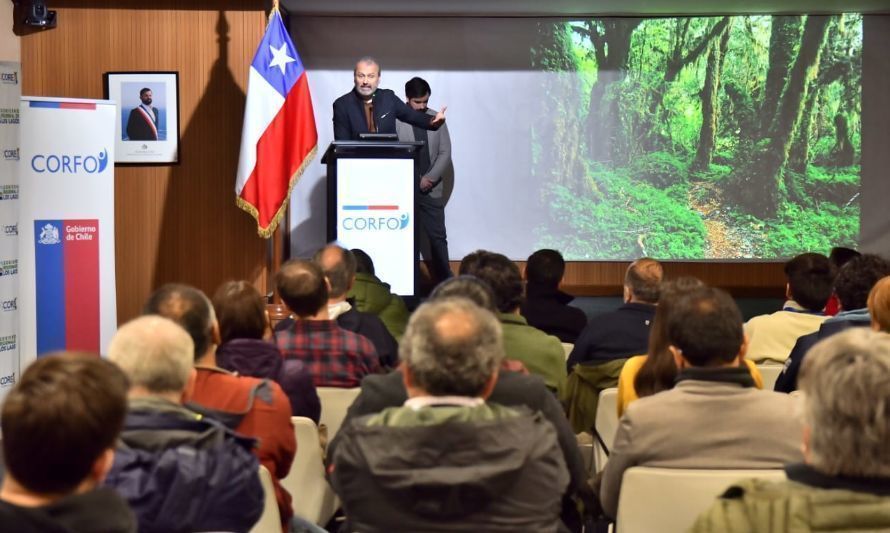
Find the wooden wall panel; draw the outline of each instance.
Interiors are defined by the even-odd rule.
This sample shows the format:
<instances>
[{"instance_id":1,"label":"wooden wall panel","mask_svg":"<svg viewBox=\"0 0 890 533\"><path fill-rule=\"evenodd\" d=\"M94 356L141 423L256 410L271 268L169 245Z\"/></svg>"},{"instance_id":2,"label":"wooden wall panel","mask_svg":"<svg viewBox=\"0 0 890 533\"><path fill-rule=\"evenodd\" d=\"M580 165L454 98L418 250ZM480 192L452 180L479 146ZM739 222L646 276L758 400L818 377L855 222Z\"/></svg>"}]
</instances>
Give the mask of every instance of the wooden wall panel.
<instances>
[{"instance_id":1,"label":"wooden wall panel","mask_svg":"<svg viewBox=\"0 0 890 533\"><path fill-rule=\"evenodd\" d=\"M59 28L22 38L23 90L28 95L102 98L104 71L151 70L180 72L181 164L170 166L129 166L116 168L116 243L119 322L135 317L149 293L164 282L177 281L193 284L210 293L226 279L248 279L262 289L266 287L266 242L256 237L252 220L234 205L233 190L245 97L247 69L265 26L265 2L254 0L189 1L161 0L149 4L133 1L55 0L50 7L58 10ZM779 264L755 264L668 263L668 275L695 274L706 281L730 289L735 295L774 296L784 283ZM626 262L569 263L566 279L567 290L580 295L619 295Z\"/></svg>"},{"instance_id":2,"label":"wooden wall panel","mask_svg":"<svg viewBox=\"0 0 890 533\"><path fill-rule=\"evenodd\" d=\"M118 317L121 322L136 316L149 293L164 282L181 281L211 292L226 279L247 279L264 288L266 243L256 236L252 219L235 206L233 192L244 106L247 69L266 24L262 1L194 1L186 3L169 0L150 3L152 9L143 9L147 4L134 2L53 2L51 7L58 10L59 28L22 38L23 92L30 95L95 98L103 97L103 73L109 71L146 70L178 71L180 84L181 164L169 166L118 166L115 171L117 281L118 285Z\"/></svg>"}]
</instances>

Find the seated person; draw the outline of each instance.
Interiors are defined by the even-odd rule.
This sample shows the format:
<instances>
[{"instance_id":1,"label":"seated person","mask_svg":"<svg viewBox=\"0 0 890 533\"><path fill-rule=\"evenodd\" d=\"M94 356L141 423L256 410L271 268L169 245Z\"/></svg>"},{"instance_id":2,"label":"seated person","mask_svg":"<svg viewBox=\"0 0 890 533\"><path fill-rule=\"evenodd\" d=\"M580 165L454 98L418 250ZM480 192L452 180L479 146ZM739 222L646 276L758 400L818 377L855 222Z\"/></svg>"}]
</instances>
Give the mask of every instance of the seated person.
<instances>
[{"instance_id":1,"label":"seated person","mask_svg":"<svg viewBox=\"0 0 890 533\"><path fill-rule=\"evenodd\" d=\"M622 369L618 380L617 403L619 417L623 414L629 404L639 398L649 396L674 387L677 374L677 368L672 354L669 349L670 343L667 336L667 324L671 310L677 298L689 291L706 286L699 279L692 277L682 277L675 280L664 282L661 287L659 301L651 331L648 354L629 358ZM752 376L756 388L763 389L762 375L753 362L746 359L744 361Z\"/></svg>"},{"instance_id":2,"label":"seated person","mask_svg":"<svg viewBox=\"0 0 890 533\"><path fill-rule=\"evenodd\" d=\"M401 339L410 316L405 303L400 296L391 292L389 284L383 282L376 276L373 262L370 256L361 249L356 248L351 250L356 260L356 273L354 283L347 296L355 302L355 307L362 312L376 314L384 324L387 329L397 341Z\"/></svg>"},{"instance_id":3,"label":"seated person","mask_svg":"<svg viewBox=\"0 0 890 533\"><path fill-rule=\"evenodd\" d=\"M269 340L272 336L271 326L264 299L254 286L244 281L229 281L220 286L212 301L219 323L221 343L216 352L216 361L220 367L243 376L271 379L277 382L289 399L292 415L309 418L318 424L320 416L320 402L311 376L304 367L302 362L294 359L284 360L277 346Z\"/></svg>"},{"instance_id":4,"label":"seated person","mask_svg":"<svg viewBox=\"0 0 890 533\"><path fill-rule=\"evenodd\" d=\"M754 533L828 531L890 531L890 408L890 336L863 328L845 331L817 344L806 357L801 374L805 428L802 436L803 462L786 466L787 481L775 483L756 479L741 482L729 488L711 508L700 516L691 531L700 532Z\"/></svg>"},{"instance_id":5,"label":"seated person","mask_svg":"<svg viewBox=\"0 0 890 533\"><path fill-rule=\"evenodd\" d=\"M860 256L860 252L850 248L844 247L833 247L830 252L828 258L836 273L848 262L853 259ZM826 304L824 312L826 316L835 316L840 310L840 304L836 294L833 293Z\"/></svg>"},{"instance_id":6,"label":"seated person","mask_svg":"<svg viewBox=\"0 0 890 533\"><path fill-rule=\"evenodd\" d=\"M290 495L279 483L288 475L296 450L295 432L292 424L290 402L278 384L272 380L236 375L216 365L216 348L220 342L219 326L212 305L203 292L187 285L169 284L162 287L150 297L144 309L145 313L159 315L174 321L190 335L195 346L194 361L196 376L194 386L186 397L190 409L215 418L240 434L257 439L258 445L254 450L261 463L268 469L273 479L281 518L284 524L288 524L293 514Z\"/></svg>"},{"instance_id":7,"label":"seated person","mask_svg":"<svg viewBox=\"0 0 890 533\"><path fill-rule=\"evenodd\" d=\"M797 380L800 367L808 351L817 343L841 331L854 327L870 327L872 320L867 305L869 292L880 279L890 274L890 262L876 255L864 254L850 261L842 267L834 282L834 291L838 298L840 305L838 314L825 320L816 332L801 336L796 342L782 372L777 379L773 390L789 393L797 389Z\"/></svg>"},{"instance_id":8,"label":"seated person","mask_svg":"<svg viewBox=\"0 0 890 533\"><path fill-rule=\"evenodd\" d=\"M459 275L471 275L485 282L491 289L495 296L499 319L503 329L503 340L507 358L521 361L530 373L541 376L550 389L558 392L563 390L566 382L565 359L565 352L559 339L529 325L519 311L523 293L521 274L515 263L502 254L479 250L463 258L459 268Z\"/></svg>"},{"instance_id":9,"label":"seated person","mask_svg":"<svg viewBox=\"0 0 890 533\"><path fill-rule=\"evenodd\" d=\"M263 511L264 497L258 474L259 462L250 451L256 441L236 434L217 421L182 406L195 384L196 372L193 366L195 345L188 333L171 320L158 316L143 316L123 325L112 338L107 358L122 369L130 381L128 413L106 484L116 490L126 499L137 516L140 533L211 531L248 531L256 522Z\"/></svg>"},{"instance_id":10,"label":"seated person","mask_svg":"<svg viewBox=\"0 0 890 533\"><path fill-rule=\"evenodd\" d=\"M877 282L870 292L867 302L867 306L871 319L871 326L873 330L890 333L890 276L886 276Z\"/></svg>"},{"instance_id":11,"label":"seated person","mask_svg":"<svg viewBox=\"0 0 890 533\"><path fill-rule=\"evenodd\" d=\"M115 491L101 486L114 458L114 447L126 414L127 378L113 364L93 356L58 354L41 357L28 366L13 389L8 392L2 407L3 459L7 469L0 488L0 531L23 533L68 532L93 533L136 533L136 519L126 502Z\"/></svg>"},{"instance_id":12,"label":"seated person","mask_svg":"<svg viewBox=\"0 0 890 533\"><path fill-rule=\"evenodd\" d=\"M745 324L745 332L749 339L749 359L758 363L768 361L783 363L787 360L795 343L800 336L815 332L826 318L823 311L830 296L835 272L827 257L814 253L806 253L797 256L787 262L784 269L787 281L785 295L787 299L782 310L770 314L755 316Z\"/></svg>"},{"instance_id":13,"label":"seated person","mask_svg":"<svg viewBox=\"0 0 890 533\"><path fill-rule=\"evenodd\" d=\"M409 398L402 406L388 408L377 414L351 419L336 436L339 442L332 454L330 476L332 485L343 502L348 530L368 532L460 531L526 531L556 532L559 525L560 496L570 480L554 428L541 414L487 402L497 380L500 360L503 356L500 326L495 316L464 299L454 298L423 304L412 316L400 348L404 383Z\"/></svg>"},{"instance_id":14,"label":"seated person","mask_svg":"<svg viewBox=\"0 0 890 533\"><path fill-rule=\"evenodd\" d=\"M575 298L559 289L565 270L565 262L558 250L544 249L535 252L528 258L525 271L526 287L526 298L520 307L520 313L530 325L558 338L564 343L574 343L588 322L583 310L567 305Z\"/></svg>"},{"instance_id":15,"label":"seated person","mask_svg":"<svg viewBox=\"0 0 890 533\"><path fill-rule=\"evenodd\" d=\"M374 346L366 337L344 329L329 317L328 305L329 283L320 267L313 262L301 260L290 260L284 264L276 275L276 283L280 298L296 318L283 328L276 328L276 343L284 358L301 360L312 377L316 387L339 387L346 388L357 387L365 376L379 372L380 363Z\"/></svg>"},{"instance_id":16,"label":"seated person","mask_svg":"<svg viewBox=\"0 0 890 533\"><path fill-rule=\"evenodd\" d=\"M663 266L657 261L650 258L642 258L631 263L626 272L624 283L624 304L616 310L592 318L577 340L566 364L569 372L577 364L595 365L607 361L626 358L646 353L649 341L649 334L659 298L659 289L663 276Z\"/></svg>"},{"instance_id":17,"label":"seated person","mask_svg":"<svg viewBox=\"0 0 890 533\"><path fill-rule=\"evenodd\" d=\"M729 295L717 289L699 288L690 291L678 298L667 320L670 349L679 370L674 388L633 402L620 420L613 447L603 473L600 498L605 514L616 517L623 475L627 469L636 466L712 469L777 469L786 463L802 459L799 444L802 428L794 410L794 400L787 395L755 389L750 372L743 364L747 343L743 333L741 313Z\"/></svg>"}]
</instances>

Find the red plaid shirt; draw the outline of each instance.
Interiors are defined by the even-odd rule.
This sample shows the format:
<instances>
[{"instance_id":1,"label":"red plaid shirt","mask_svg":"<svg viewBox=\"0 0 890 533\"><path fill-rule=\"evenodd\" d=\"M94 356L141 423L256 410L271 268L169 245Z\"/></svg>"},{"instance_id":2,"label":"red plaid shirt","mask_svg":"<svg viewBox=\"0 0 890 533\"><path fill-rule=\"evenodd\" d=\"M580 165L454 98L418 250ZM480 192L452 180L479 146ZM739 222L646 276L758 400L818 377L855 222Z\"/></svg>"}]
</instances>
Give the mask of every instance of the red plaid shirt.
<instances>
[{"instance_id":1,"label":"red plaid shirt","mask_svg":"<svg viewBox=\"0 0 890 533\"><path fill-rule=\"evenodd\" d=\"M312 377L316 386L337 387L349 388L358 386L365 375L380 372L379 359L373 345L366 337L346 330L340 327L332 320L296 320L294 326L276 333L276 343L284 358L292 358L301 360Z\"/></svg>"}]
</instances>

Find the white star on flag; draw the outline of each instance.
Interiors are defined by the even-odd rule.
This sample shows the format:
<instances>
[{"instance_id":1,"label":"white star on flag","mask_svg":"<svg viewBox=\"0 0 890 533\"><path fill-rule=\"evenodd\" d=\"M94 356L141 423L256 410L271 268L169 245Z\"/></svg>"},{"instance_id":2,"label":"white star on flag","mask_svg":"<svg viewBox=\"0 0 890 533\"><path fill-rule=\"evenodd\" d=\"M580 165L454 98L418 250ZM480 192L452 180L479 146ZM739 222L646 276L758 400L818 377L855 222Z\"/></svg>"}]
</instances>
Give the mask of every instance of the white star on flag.
<instances>
[{"instance_id":1,"label":"white star on flag","mask_svg":"<svg viewBox=\"0 0 890 533\"><path fill-rule=\"evenodd\" d=\"M276 49L274 46L270 45L270 50L273 55L272 61L269 65L270 68L277 66L281 69L282 76L285 72L286 66L288 63L295 62L295 59L287 55L286 49L288 45L282 44L280 48Z\"/></svg>"}]
</instances>

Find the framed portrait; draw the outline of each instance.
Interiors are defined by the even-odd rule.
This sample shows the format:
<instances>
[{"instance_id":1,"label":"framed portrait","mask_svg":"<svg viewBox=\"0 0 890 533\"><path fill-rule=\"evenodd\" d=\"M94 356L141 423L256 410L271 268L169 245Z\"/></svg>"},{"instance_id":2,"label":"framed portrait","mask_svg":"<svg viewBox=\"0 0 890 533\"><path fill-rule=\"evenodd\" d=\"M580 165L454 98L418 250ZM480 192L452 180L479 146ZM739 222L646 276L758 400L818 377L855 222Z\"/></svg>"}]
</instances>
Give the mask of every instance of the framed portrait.
<instances>
[{"instance_id":1,"label":"framed portrait","mask_svg":"<svg viewBox=\"0 0 890 533\"><path fill-rule=\"evenodd\" d=\"M178 72L107 72L105 76L105 97L116 102L118 106L116 126L115 164L173 164L179 162L179 107Z\"/></svg>"}]
</instances>

